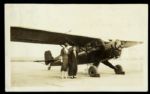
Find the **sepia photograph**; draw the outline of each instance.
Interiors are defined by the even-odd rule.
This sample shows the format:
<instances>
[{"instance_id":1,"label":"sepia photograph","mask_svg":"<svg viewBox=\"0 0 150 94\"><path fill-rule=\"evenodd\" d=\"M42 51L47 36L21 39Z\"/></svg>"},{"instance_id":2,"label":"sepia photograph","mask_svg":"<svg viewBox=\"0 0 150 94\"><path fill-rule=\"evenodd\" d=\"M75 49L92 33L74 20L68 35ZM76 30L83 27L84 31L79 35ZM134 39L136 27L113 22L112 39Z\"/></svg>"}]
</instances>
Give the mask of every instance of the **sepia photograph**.
<instances>
[{"instance_id":1,"label":"sepia photograph","mask_svg":"<svg viewBox=\"0 0 150 94\"><path fill-rule=\"evenodd\" d=\"M77 92L75 91L102 92L109 92L113 91L122 92L135 91L144 92L148 91L148 4L5 4L5 91L11 92L12 91L19 91L26 92L31 91L40 92L38 91L47 92L52 92L56 91L58 92L65 91L69 92L70 91Z\"/></svg>"}]
</instances>

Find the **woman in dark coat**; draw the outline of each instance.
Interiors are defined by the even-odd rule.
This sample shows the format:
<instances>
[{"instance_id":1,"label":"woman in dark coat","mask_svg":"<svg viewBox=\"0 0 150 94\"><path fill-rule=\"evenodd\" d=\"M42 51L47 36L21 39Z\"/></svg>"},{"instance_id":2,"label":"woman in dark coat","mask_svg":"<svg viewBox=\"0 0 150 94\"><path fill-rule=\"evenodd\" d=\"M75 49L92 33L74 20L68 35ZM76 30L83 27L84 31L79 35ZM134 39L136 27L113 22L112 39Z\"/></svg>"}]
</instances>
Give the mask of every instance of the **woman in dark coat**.
<instances>
[{"instance_id":1,"label":"woman in dark coat","mask_svg":"<svg viewBox=\"0 0 150 94\"><path fill-rule=\"evenodd\" d=\"M78 64L77 54L76 47L73 47L69 54L69 63L68 61L69 66L68 75L72 77L72 78L76 78L75 77L77 73L77 62Z\"/></svg>"}]
</instances>

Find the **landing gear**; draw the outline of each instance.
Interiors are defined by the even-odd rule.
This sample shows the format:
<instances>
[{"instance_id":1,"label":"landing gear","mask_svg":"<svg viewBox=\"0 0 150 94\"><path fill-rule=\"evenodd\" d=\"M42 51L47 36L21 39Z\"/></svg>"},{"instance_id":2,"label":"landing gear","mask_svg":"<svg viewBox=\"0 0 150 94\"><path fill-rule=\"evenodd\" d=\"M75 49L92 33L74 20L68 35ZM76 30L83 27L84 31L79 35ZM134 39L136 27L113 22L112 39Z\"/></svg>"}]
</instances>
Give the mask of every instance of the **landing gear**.
<instances>
[{"instance_id":1,"label":"landing gear","mask_svg":"<svg viewBox=\"0 0 150 94\"><path fill-rule=\"evenodd\" d=\"M97 67L93 65L92 67L91 65L88 71L88 72L91 78L92 77L100 77L100 75L97 71Z\"/></svg>"},{"instance_id":2,"label":"landing gear","mask_svg":"<svg viewBox=\"0 0 150 94\"><path fill-rule=\"evenodd\" d=\"M117 68L114 70L116 74L125 74L125 72L123 70L121 65L116 65L115 67Z\"/></svg>"},{"instance_id":3,"label":"landing gear","mask_svg":"<svg viewBox=\"0 0 150 94\"><path fill-rule=\"evenodd\" d=\"M125 74L125 72L123 70L121 65L115 65L117 66L112 65L109 61L103 61L102 63L113 69L114 69L115 73L118 74Z\"/></svg>"}]
</instances>

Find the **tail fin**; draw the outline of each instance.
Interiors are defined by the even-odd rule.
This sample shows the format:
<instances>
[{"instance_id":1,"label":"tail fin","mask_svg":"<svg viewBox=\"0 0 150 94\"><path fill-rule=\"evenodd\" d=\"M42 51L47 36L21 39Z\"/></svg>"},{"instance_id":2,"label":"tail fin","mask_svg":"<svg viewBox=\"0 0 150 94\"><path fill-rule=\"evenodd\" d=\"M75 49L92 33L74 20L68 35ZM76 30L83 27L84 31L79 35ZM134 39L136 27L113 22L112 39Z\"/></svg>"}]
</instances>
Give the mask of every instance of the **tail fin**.
<instances>
[{"instance_id":1,"label":"tail fin","mask_svg":"<svg viewBox=\"0 0 150 94\"><path fill-rule=\"evenodd\" d=\"M45 51L44 55L45 59L45 64L48 65L48 64L53 62L54 59L52 55L50 50L46 51Z\"/></svg>"}]
</instances>

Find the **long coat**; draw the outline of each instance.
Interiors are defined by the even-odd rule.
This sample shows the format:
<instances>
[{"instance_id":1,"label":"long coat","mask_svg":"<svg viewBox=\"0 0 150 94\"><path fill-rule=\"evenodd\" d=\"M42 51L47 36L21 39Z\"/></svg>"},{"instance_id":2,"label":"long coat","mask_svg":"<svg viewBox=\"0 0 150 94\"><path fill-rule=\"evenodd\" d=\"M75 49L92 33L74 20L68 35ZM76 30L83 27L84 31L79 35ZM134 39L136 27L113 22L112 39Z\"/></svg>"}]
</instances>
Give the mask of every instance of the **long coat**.
<instances>
[{"instance_id":1,"label":"long coat","mask_svg":"<svg viewBox=\"0 0 150 94\"><path fill-rule=\"evenodd\" d=\"M61 71L67 71L68 67L68 56L69 52L65 51L68 49L64 50L66 49L64 47L61 51L62 61L63 61L61 67Z\"/></svg>"},{"instance_id":2,"label":"long coat","mask_svg":"<svg viewBox=\"0 0 150 94\"><path fill-rule=\"evenodd\" d=\"M77 51L76 53L76 57L75 54L74 55L73 50L71 50L69 54L69 63L68 61L69 66L68 75L71 76L75 76L77 73L78 68L77 70L78 59L77 56Z\"/></svg>"}]
</instances>

